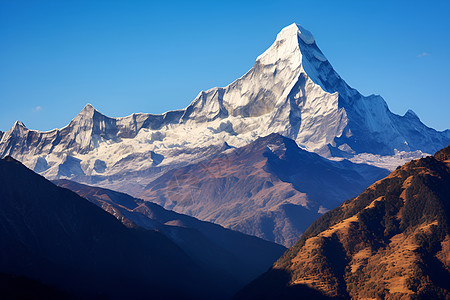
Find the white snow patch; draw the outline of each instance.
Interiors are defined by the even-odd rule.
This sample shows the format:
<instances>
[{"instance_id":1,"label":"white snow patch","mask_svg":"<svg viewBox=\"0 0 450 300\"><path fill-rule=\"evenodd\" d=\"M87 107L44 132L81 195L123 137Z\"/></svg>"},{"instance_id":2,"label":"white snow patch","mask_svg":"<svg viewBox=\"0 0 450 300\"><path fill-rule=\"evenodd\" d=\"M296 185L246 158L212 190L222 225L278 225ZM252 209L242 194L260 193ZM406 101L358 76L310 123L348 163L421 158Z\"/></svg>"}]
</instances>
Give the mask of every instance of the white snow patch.
<instances>
[{"instance_id":1,"label":"white snow patch","mask_svg":"<svg viewBox=\"0 0 450 300\"><path fill-rule=\"evenodd\" d=\"M404 151L399 151L395 149L395 154L391 156L384 156L367 153L361 153L356 155L349 159L351 161L355 163L363 163L376 166L382 168L388 169L389 171L393 171L399 166L403 165L408 162L415 159L419 159L425 157L430 156L430 154L424 153L419 150L410 152Z\"/></svg>"}]
</instances>

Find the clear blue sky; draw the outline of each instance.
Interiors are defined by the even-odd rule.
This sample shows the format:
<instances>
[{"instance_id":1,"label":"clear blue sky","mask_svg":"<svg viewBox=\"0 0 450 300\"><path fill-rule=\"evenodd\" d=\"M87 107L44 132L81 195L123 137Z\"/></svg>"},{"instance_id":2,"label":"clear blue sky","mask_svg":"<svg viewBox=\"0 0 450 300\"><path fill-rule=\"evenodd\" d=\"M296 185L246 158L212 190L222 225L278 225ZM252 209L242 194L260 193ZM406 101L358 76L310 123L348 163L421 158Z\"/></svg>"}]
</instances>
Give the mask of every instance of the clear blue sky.
<instances>
[{"instance_id":1,"label":"clear blue sky","mask_svg":"<svg viewBox=\"0 0 450 300\"><path fill-rule=\"evenodd\" d=\"M68 0L38 1L0 0L0 130L7 131L16 120L21 120L31 129L47 130L66 125L88 102L108 116L124 116L136 112L161 113L168 110L186 107L201 90L227 85L251 68L257 56L270 46L279 30L295 21L314 33L317 43L339 74L352 86L366 95L373 93L382 95L393 112L403 115L409 107L413 109L426 124L440 130L450 127L450 1L184 1L92 1Z\"/></svg>"}]
</instances>

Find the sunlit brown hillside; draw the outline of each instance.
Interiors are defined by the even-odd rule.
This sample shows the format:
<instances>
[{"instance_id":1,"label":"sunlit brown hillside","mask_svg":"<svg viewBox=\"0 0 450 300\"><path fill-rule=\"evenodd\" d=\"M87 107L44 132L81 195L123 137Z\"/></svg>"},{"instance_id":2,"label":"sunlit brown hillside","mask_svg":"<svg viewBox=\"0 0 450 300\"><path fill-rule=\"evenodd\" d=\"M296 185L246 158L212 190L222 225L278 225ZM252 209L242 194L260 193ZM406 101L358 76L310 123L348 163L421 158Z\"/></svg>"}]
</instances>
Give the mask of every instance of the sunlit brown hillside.
<instances>
[{"instance_id":1,"label":"sunlit brown hillside","mask_svg":"<svg viewBox=\"0 0 450 300\"><path fill-rule=\"evenodd\" d=\"M357 197L347 201L337 208L325 214L310 226L302 238L277 261L273 268L241 292L236 298L242 299L269 298L297 299L308 298L310 294L317 296L362 299L450 299L450 246L449 223L450 185L450 146L429 157L412 161L394 171L386 178L375 183Z\"/></svg>"}]
</instances>

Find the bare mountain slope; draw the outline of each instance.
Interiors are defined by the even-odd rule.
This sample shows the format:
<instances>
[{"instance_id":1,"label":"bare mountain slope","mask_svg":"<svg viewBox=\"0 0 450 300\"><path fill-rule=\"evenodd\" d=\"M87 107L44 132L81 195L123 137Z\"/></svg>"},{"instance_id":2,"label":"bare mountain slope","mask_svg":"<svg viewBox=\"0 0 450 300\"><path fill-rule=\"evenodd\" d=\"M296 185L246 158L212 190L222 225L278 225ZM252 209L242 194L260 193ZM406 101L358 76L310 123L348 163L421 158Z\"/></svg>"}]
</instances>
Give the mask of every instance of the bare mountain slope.
<instances>
[{"instance_id":1,"label":"bare mountain slope","mask_svg":"<svg viewBox=\"0 0 450 300\"><path fill-rule=\"evenodd\" d=\"M236 299L302 299L305 291L309 293L317 293L324 297L363 299L448 299L450 295L450 236L449 228L450 206L450 146L429 157L412 161L392 172L388 177L375 183L358 196L345 202L340 206L324 215L311 225L298 242L284 254L270 270L239 293Z\"/></svg>"},{"instance_id":2,"label":"bare mountain slope","mask_svg":"<svg viewBox=\"0 0 450 300\"><path fill-rule=\"evenodd\" d=\"M169 171L148 185L140 196L144 199L157 203L169 209L222 225L229 228L253 235L288 246L292 245L306 228L322 213L339 205L342 201L358 194L372 183L388 174L386 170L362 164L355 164L348 161L331 161L299 148L294 141L277 134L271 134L241 148L227 150L222 154L195 164Z\"/></svg>"}]
</instances>

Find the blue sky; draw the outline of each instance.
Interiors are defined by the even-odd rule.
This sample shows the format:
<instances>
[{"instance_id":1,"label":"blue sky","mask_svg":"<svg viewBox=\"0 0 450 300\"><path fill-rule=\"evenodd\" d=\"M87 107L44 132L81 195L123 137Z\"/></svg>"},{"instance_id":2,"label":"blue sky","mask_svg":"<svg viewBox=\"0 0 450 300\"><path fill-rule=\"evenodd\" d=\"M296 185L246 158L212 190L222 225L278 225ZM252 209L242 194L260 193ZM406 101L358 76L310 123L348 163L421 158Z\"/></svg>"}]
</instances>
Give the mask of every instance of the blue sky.
<instances>
[{"instance_id":1,"label":"blue sky","mask_svg":"<svg viewBox=\"0 0 450 300\"><path fill-rule=\"evenodd\" d=\"M36 1L0 0L0 130L7 131L16 120L22 120L30 129L47 130L66 125L87 103L91 103L104 114L115 117L128 115L135 112L161 113L168 110L186 107L200 91L216 86L224 86L241 76L252 67L257 56L270 46L281 29L295 21L312 32L318 45L338 72L350 85L366 95L374 93L382 95L392 111L403 115L409 107L416 112L425 124L440 130L450 128L450 1L182 1L75 1Z\"/></svg>"}]
</instances>

